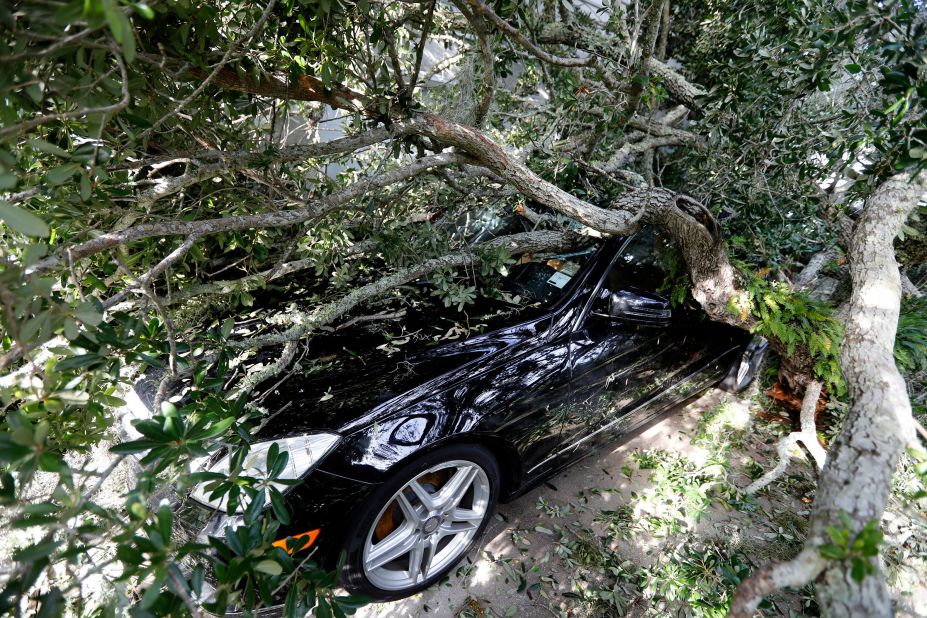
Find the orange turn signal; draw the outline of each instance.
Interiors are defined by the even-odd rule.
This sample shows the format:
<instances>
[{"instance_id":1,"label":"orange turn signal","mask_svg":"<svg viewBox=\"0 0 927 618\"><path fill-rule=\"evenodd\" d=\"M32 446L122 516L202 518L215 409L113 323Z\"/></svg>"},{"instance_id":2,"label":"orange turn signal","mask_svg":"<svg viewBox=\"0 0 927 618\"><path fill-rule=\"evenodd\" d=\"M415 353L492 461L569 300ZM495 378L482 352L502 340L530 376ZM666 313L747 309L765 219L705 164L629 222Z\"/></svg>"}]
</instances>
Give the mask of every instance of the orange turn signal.
<instances>
[{"instance_id":1,"label":"orange turn signal","mask_svg":"<svg viewBox=\"0 0 927 618\"><path fill-rule=\"evenodd\" d=\"M273 546L283 549L289 554L305 549L313 545L320 532L320 529L316 529L281 539L274 542ZM297 539L300 541L293 545L293 549L287 549L287 539Z\"/></svg>"}]
</instances>

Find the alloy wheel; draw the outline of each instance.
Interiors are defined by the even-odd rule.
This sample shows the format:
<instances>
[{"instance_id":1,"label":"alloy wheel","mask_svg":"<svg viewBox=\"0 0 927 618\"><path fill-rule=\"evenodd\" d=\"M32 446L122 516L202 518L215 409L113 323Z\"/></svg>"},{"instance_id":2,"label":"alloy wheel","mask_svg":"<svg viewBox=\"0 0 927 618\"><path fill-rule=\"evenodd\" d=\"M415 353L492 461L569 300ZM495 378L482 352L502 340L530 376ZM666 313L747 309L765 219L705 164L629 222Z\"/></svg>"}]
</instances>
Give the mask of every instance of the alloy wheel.
<instances>
[{"instance_id":1,"label":"alloy wheel","mask_svg":"<svg viewBox=\"0 0 927 618\"><path fill-rule=\"evenodd\" d=\"M362 556L364 572L371 584L383 590L396 591L416 586L453 564L467 551L488 514L491 490L489 480L483 468L473 462L458 460L440 464L422 472L395 493L378 514L367 535Z\"/></svg>"}]
</instances>

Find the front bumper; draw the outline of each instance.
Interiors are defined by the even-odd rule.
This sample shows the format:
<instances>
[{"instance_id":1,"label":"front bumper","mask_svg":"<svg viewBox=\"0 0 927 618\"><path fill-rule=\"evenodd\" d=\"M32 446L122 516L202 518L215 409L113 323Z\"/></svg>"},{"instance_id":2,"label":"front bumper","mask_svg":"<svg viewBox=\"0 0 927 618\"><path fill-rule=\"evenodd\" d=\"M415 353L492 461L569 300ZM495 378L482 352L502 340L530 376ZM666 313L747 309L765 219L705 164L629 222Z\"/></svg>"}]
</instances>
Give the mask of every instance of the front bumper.
<instances>
[{"instance_id":1,"label":"front bumper","mask_svg":"<svg viewBox=\"0 0 927 618\"><path fill-rule=\"evenodd\" d=\"M326 569L333 568L343 547L348 524L354 520L352 514L359 508L376 485L364 483L319 470L315 470L299 485L286 495L291 518L290 524L281 527L278 535L280 539L319 530L311 546L315 551L313 560ZM226 527L237 527L242 520L237 516L231 516L201 505L188 498L175 509L175 517L179 533L187 539L205 543L210 536L224 539Z\"/></svg>"}]
</instances>

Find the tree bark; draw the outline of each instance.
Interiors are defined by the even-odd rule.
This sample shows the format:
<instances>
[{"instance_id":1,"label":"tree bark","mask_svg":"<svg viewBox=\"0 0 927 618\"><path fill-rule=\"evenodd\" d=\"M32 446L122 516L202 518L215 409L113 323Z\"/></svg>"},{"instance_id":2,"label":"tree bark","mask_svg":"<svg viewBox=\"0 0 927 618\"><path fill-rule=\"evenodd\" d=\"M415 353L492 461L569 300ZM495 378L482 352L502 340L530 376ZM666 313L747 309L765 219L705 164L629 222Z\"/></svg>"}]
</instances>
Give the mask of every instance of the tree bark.
<instances>
[{"instance_id":1,"label":"tree bark","mask_svg":"<svg viewBox=\"0 0 927 618\"><path fill-rule=\"evenodd\" d=\"M858 581L853 579L848 561L823 561L817 548L828 542L827 527L842 527L840 513L846 513L852 524L851 539L871 521L880 522L889 496L893 471L905 446L914 439L914 423L905 383L894 362L893 351L900 307L901 281L892 243L898 231L927 188L927 177L923 173L913 180L904 174L889 179L876 190L855 227L848 255L853 286L842 350L841 363L851 405L845 424L832 446L820 478L804 551L794 561L759 570L739 587L729 615L736 617L750 617L763 597L783 585L798 585L819 575L816 588L823 616L892 616L891 598L881 570Z\"/></svg>"},{"instance_id":2,"label":"tree bark","mask_svg":"<svg viewBox=\"0 0 927 618\"><path fill-rule=\"evenodd\" d=\"M639 45L634 54L629 68L630 78L630 84L625 91L628 97L625 107L625 117L629 119L637 112L650 72L650 61L653 57L663 12L663 8L668 0L654 0L646 10L640 35L636 41Z\"/></svg>"},{"instance_id":3,"label":"tree bark","mask_svg":"<svg viewBox=\"0 0 927 618\"><path fill-rule=\"evenodd\" d=\"M855 227L849 258L853 288L842 351L841 363L851 406L843 428L834 443L820 480L811 520L810 541L819 543L824 540L827 526L838 525L841 510L849 515L856 533L870 521L881 521L891 487L892 474L903 450L915 437L911 407L903 377L895 365L893 352L901 299L900 273L894 255L893 242L900 228L927 189L927 176L921 174L912 181L907 175L892 177L877 190ZM892 616L891 599L881 571L857 583L850 576L848 564L836 563L828 565L817 587L820 604L825 615L844 616Z\"/></svg>"},{"instance_id":4,"label":"tree bark","mask_svg":"<svg viewBox=\"0 0 927 618\"><path fill-rule=\"evenodd\" d=\"M623 56L627 50L620 40L584 28L574 23L554 23L546 25L539 39L543 43L552 43L570 45L596 54L620 63L625 60ZM700 109L699 98L705 95L706 91L699 85L691 82L664 62L654 57L644 58L649 72L660 78L667 90L674 99L692 109Z\"/></svg>"}]
</instances>

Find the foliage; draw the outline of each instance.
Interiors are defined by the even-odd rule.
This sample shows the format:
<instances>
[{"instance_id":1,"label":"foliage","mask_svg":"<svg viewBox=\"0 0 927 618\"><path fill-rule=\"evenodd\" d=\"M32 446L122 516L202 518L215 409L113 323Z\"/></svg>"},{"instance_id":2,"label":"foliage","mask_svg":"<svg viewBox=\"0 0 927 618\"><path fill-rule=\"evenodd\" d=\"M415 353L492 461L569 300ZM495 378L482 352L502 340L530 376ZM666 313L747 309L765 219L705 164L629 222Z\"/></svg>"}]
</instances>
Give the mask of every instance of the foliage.
<instances>
[{"instance_id":1,"label":"foliage","mask_svg":"<svg viewBox=\"0 0 927 618\"><path fill-rule=\"evenodd\" d=\"M647 594L656 598L671 601L681 601L691 608L689 615L710 618L726 616L734 589L748 574L750 570L746 556L741 552L719 543L702 544L683 543L660 562L658 567L649 573L644 583L644 589Z\"/></svg>"},{"instance_id":2,"label":"foliage","mask_svg":"<svg viewBox=\"0 0 927 618\"><path fill-rule=\"evenodd\" d=\"M815 374L834 394L841 396L846 392L839 364L839 348L843 335L843 326L832 314L832 310L825 304L812 300L807 294L795 291L785 284L755 278L746 283L744 297L731 300L728 310L746 320L747 316L753 316L757 321L753 332L774 340L784 347L783 353L793 357L799 348L807 350Z\"/></svg>"},{"instance_id":3,"label":"foliage","mask_svg":"<svg viewBox=\"0 0 927 618\"><path fill-rule=\"evenodd\" d=\"M668 295L672 307L681 307L691 302L690 289L691 284L689 279L684 260L678 249L673 248L665 257L664 262L667 268L666 277L658 291L659 293Z\"/></svg>"},{"instance_id":4,"label":"foliage","mask_svg":"<svg viewBox=\"0 0 927 618\"><path fill-rule=\"evenodd\" d=\"M906 374L910 374L927 369L927 298L923 297L919 298L907 297L902 301L896 337L894 353L896 362L900 370Z\"/></svg>"},{"instance_id":5,"label":"foliage","mask_svg":"<svg viewBox=\"0 0 927 618\"><path fill-rule=\"evenodd\" d=\"M729 236L745 239L740 256L756 264L789 271L798 255L814 253L834 241L828 210L852 205L886 174L923 167L925 88L925 25L921 6L913 0L897 0L877 5L863 1L837 3L826 0L791 0L774 4L750 0L673 3L675 13L683 17L675 52L700 83L713 83L701 122L716 132L710 149L686 157L690 168L684 173L695 194L730 216L721 219ZM858 183L834 182L846 170Z\"/></svg>"},{"instance_id":6,"label":"foliage","mask_svg":"<svg viewBox=\"0 0 927 618\"><path fill-rule=\"evenodd\" d=\"M876 569L873 559L878 556L883 537L878 521L869 521L865 527L856 534L852 533L852 522L844 510L840 512L842 527L832 526L827 528L827 533L831 542L819 547L820 554L825 558L833 560L847 560L852 564L851 573L854 580L861 581L868 575L872 575Z\"/></svg>"}]
</instances>

